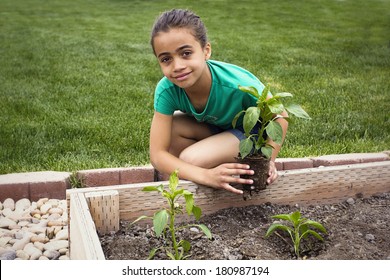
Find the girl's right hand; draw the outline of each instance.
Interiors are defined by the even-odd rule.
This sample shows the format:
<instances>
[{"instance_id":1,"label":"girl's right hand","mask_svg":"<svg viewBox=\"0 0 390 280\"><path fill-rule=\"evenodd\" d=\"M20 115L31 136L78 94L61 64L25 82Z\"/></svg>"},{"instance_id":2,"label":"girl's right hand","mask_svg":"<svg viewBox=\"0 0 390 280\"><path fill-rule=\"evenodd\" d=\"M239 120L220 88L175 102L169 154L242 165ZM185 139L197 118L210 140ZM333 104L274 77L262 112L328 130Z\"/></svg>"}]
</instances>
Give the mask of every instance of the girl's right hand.
<instances>
[{"instance_id":1,"label":"girl's right hand","mask_svg":"<svg viewBox=\"0 0 390 280\"><path fill-rule=\"evenodd\" d=\"M233 163L226 163L218 166L214 168L207 170L206 175L205 182L206 180L206 185L219 189L224 189L233 193L239 194L243 194L243 191L235 188L231 185L240 184L253 184L253 180L240 178L239 175L253 175L255 171L250 170L250 166L245 164Z\"/></svg>"}]
</instances>

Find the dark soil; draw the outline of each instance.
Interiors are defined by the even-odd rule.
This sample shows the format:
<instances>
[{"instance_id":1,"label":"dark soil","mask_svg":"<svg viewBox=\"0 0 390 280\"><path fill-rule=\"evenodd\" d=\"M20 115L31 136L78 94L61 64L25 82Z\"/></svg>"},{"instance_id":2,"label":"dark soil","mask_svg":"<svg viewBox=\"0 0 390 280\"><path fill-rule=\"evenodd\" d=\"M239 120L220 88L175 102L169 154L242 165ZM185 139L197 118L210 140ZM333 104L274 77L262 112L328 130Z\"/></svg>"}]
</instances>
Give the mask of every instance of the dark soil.
<instances>
[{"instance_id":1,"label":"dark soil","mask_svg":"<svg viewBox=\"0 0 390 280\"><path fill-rule=\"evenodd\" d=\"M313 237L304 240L301 249L301 258L306 259L337 260L353 260L390 259L390 192L368 198L351 198L344 202L338 204L310 206L305 207L297 205L293 206L285 206L269 204L239 208L232 208L221 210L213 214L202 217L199 223L207 224L213 235L213 239L209 240L196 228L187 229L180 233L179 237L188 240L192 245L190 259L203 259L210 260L227 259L231 260L272 259L280 260L295 259L292 243L288 236L281 231L278 235L274 234L267 238L263 237L268 228L275 220L270 217L276 214L286 214L299 210L302 216L322 223L329 233L323 234L324 242L319 241ZM151 226L134 225L129 228L129 222L122 222L122 229L115 234L103 236L100 239L106 259L117 260L124 260L147 259L151 249L163 245L163 238L155 238ZM155 259L166 259L166 255L162 252L157 254Z\"/></svg>"},{"instance_id":2,"label":"dark soil","mask_svg":"<svg viewBox=\"0 0 390 280\"><path fill-rule=\"evenodd\" d=\"M254 175L242 175L239 177L246 179L253 179L253 185L248 185L244 184L242 186L244 193L244 199L248 198L253 194L251 193L256 193L262 190L266 189L269 169L270 160L260 156L251 155L253 156L248 156L243 159L237 156L237 161L242 164L246 164L250 166L254 171Z\"/></svg>"}]
</instances>

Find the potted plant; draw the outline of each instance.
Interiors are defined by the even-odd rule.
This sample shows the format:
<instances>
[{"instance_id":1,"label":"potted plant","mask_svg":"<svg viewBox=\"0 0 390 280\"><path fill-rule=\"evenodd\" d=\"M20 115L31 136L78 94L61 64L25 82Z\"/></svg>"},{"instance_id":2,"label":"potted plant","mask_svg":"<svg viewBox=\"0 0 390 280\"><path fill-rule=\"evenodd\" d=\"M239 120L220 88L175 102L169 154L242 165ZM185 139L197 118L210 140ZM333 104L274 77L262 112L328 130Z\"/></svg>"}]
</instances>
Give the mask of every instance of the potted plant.
<instances>
[{"instance_id":1,"label":"potted plant","mask_svg":"<svg viewBox=\"0 0 390 280\"><path fill-rule=\"evenodd\" d=\"M287 121L291 120L280 115L285 110L295 116L304 119L310 119L310 117L300 105L288 101L294 96L288 92L277 93L271 96L269 94L271 89L267 85L260 94L256 88L252 86L238 86L241 91L248 93L255 97L257 100L256 106L252 106L237 113L232 122L233 127L235 128L239 119L243 116L242 123L245 134L245 139L241 140L239 144L239 154L237 158L238 162L248 164L255 171L255 175L242 175L243 178L249 178L253 180L254 184L250 186L244 186L244 191L249 191L249 195L253 191L257 192L266 188L266 181L268 177L269 164L272 153L274 147L268 143L268 138L280 146L283 140L283 131L281 126L276 120L283 117Z\"/></svg>"}]
</instances>

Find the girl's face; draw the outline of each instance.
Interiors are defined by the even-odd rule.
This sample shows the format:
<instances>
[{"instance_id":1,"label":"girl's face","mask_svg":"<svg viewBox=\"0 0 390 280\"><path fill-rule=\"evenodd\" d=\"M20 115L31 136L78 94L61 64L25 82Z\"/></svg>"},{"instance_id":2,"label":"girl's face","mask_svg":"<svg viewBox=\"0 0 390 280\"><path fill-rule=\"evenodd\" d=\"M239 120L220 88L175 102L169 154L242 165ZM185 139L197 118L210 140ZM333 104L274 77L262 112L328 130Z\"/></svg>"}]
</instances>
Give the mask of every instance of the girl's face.
<instances>
[{"instance_id":1,"label":"girl's face","mask_svg":"<svg viewBox=\"0 0 390 280\"><path fill-rule=\"evenodd\" d=\"M208 42L203 49L189 29L185 28L176 28L170 30L167 32L160 32L153 40L155 53L163 73L170 81L181 88L190 90L195 89L200 90L196 86L205 85L205 79L209 79L211 81L209 70L206 61L211 56L211 47Z\"/></svg>"}]
</instances>

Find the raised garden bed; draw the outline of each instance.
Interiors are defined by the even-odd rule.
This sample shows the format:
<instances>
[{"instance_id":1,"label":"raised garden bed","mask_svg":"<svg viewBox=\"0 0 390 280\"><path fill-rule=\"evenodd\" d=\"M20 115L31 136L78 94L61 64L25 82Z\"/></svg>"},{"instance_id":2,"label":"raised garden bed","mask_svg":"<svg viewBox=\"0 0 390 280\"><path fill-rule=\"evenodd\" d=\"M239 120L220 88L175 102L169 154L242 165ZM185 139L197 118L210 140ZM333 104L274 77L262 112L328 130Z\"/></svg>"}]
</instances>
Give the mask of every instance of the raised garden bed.
<instances>
[{"instance_id":1,"label":"raised garden bed","mask_svg":"<svg viewBox=\"0 0 390 280\"><path fill-rule=\"evenodd\" d=\"M311 205L316 206L338 204L350 198L366 198L378 194L390 192L390 161L314 168L286 171L282 171L276 183L245 201L239 196L222 191L197 185L187 181L182 181L180 185L193 193L196 204L203 209L203 215L209 215L228 208L234 209L249 206L253 207L258 206L262 207L276 205L286 207L293 207L297 204L303 207ZM70 201L70 259L106 259L104 252L97 232L108 235L121 229L120 222L132 221L142 215L151 215L163 206L165 202L157 194L140 192L144 186L162 184L154 182L137 184L67 190L67 197ZM235 211L230 214L220 214L219 216L231 221L226 215L234 215ZM256 212L253 208L245 208L244 213L249 211ZM388 211L387 206L379 206L379 208ZM257 244L261 244L264 240L260 237ZM230 258L227 252L222 258ZM147 256L148 250L145 245L145 256ZM287 210L293 208L280 208ZM210 228L213 232L213 224Z\"/></svg>"}]
</instances>

